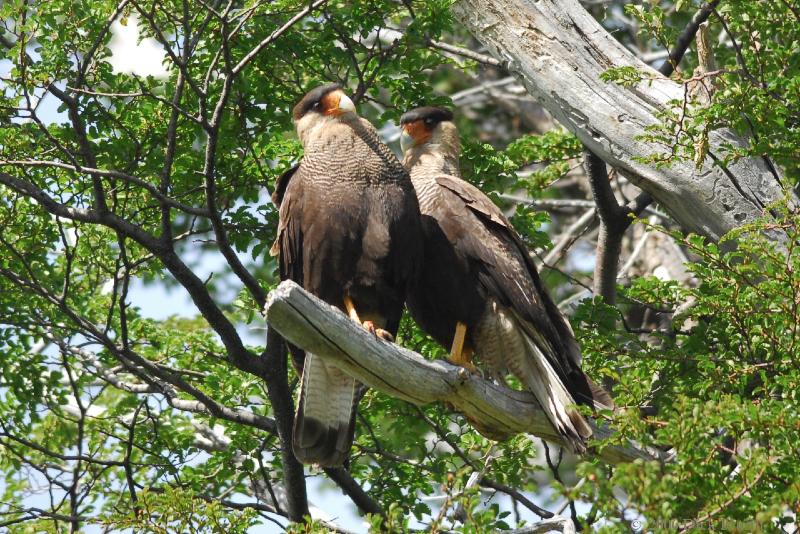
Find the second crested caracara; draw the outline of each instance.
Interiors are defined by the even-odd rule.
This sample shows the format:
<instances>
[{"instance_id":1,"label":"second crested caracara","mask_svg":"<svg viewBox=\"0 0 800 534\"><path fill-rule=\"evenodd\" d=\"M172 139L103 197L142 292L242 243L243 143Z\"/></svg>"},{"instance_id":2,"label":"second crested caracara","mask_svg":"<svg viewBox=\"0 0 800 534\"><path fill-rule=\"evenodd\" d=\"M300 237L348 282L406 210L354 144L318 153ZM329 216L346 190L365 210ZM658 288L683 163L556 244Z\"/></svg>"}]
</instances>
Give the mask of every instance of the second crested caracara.
<instances>
[{"instance_id":1,"label":"second crested caracara","mask_svg":"<svg viewBox=\"0 0 800 534\"><path fill-rule=\"evenodd\" d=\"M585 439L593 434L590 427L573 405L580 403L592 406L614 406L608 394L592 382L582 371L580 349L569 326L544 288L523 241L497 206L478 189L460 178L459 165L460 141L450 110L437 107L421 107L405 113L401 118L404 165L409 172L420 204L424 242L424 265L418 282L409 294L408 307L415 321L440 343L451 348L451 362L472 368L473 352L490 374L499 379L511 372L535 395L552 424L574 451L585 452Z\"/></svg>"}]
</instances>

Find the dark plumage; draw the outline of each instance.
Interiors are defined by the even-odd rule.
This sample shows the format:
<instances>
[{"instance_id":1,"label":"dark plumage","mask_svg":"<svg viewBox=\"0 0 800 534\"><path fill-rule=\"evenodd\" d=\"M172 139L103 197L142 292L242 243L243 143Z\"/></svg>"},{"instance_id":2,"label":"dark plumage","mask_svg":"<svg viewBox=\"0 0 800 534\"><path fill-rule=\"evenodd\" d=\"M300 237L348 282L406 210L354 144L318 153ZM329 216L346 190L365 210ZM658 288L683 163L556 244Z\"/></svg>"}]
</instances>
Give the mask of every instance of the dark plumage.
<instances>
[{"instance_id":1,"label":"dark plumage","mask_svg":"<svg viewBox=\"0 0 800 534\"><path fill-rule=\"evenodd\" d=\"M280 207L278 236L272 252L280 254L280 278L293 280L325 301L352 314L357 313L360 321L395 334L399 324L406 293L419 268L421 244L418 204L408 174L388 147L383 144L370 124L356 115L354 106L336 84L312 90L294 107L294 120L305 152L300 164L279 179L273 199ZM353 438L356 407L361 386L346 373L306 353L293 437L293 448L299 461L327 466L341 465L347 457ZM346 299L352 302L355 311L347 309Z\"/></svg>"},{"instance_id":2,"label":"dark plumage","mask_svg":"<svg viewBox=\"0 0 800 534\"><path fill-rule=\"evenodd\" d=\"M580 350L569 326L544 288L524 243L500 210L478 189L459 178L459 138L449 110L427 107L403 114L403 145L408 145L403 163L409 171L420 203L424 241L424 265L418 282L409 295L408 306L415 320L440 343L449 347L454 338L457 322L466 326L464 349L468 355L473 351L490 372L498 379L510 371L534 393L554 426L577 451L583 451L592 429L571 405L575 403L612 405L608 395L588 379L581 369Z\"/></svg>"}]
</instances>

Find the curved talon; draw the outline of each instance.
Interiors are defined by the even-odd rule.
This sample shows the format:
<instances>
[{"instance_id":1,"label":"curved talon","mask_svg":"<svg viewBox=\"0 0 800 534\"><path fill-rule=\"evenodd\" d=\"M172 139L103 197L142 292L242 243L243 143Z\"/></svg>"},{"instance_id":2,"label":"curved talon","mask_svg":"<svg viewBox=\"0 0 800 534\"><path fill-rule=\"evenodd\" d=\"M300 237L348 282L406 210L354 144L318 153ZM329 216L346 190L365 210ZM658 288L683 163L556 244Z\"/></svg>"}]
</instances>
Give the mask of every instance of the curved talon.
<instances>
[{"instance_id":1,"label":"curved talon","mask_svg":"<svg viewBox=\"0 0 800 534\"><path fill-rule=\"evenodd\" d=\"M464 369L465 369L471 373L476 375L483 376L481 372L471 361L465 360L460 361L450 357L446 359L450 363L454 365L459 366Z\"/></svg>"},{"instance_id":2,"label":"curved talon","mask_svg":"<svg viewBox=\"0 0 800 534\"><path fill-rule=\"evenodd\" d=\"M377 337L390 342L394 341L393 335L389 332L381 328L376 327L373 321L367 320L362 323L363 327Z\"/></svg>"}]
</instances>

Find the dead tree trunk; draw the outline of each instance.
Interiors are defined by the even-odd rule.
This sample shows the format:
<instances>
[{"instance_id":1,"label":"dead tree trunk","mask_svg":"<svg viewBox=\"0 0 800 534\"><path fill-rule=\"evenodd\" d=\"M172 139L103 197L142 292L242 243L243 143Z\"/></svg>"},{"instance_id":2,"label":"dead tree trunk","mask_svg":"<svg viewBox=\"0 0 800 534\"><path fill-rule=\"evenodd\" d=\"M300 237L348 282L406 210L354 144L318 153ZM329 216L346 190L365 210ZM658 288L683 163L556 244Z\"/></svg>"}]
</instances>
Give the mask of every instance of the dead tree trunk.
<instances>
[{"instance_id":1,"label":"dead tree trunk","mask_svg":"<svg viewBox=\"0 0 800 534\"><path fill-rule=\"evenodd\" d=\"M716 240L729 231L764 214L766 205L783 197L780 179L762 159L743 159L726 166L720 164L723 144L744 145L729 129L710 132L708 154L699 169L690 161L675 161L671 166L658 168L640 160L655 153L654 145L641 141L647 127L659 124L658 113L671 107L670 101L684 101L686 93L683 86L661 75L639 60L613 37L575 0L458 0L452 7L452 12L528 90L560 122L571 131L593 152L628 176L642 189L650 194L686 229ZM600 75L610 68L632 66L646 73L649 79L628 88L600 80Z\"/></svg>"}]
</instances>

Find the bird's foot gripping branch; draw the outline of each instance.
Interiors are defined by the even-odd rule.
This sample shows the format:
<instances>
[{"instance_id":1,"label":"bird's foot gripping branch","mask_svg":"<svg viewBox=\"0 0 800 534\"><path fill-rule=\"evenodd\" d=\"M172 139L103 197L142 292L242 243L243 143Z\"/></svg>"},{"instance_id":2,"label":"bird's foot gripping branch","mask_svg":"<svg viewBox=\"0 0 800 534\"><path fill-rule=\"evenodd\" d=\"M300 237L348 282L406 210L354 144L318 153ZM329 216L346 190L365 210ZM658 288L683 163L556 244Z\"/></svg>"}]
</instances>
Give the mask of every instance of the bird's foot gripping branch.
<instances>
[{"instance_id":1,"label":"bird's foot gripping branch","mask_svg":"<svg viewBox=\"0 0 800 534\"><path fill-rule=\"evenodd\" d=\"M356 324L340 311L307 292L293 281L284 281L270 293L264 310L268 321L285 339L307 351L334 364L368 386L418 405L439 401L449 403L472 420L478 421L484 428L495 431L499 434L527 433L561 444L561 437L554 429L532 394L513 390L481 378L445 361L431 361L414 352L376 337ZM619 463L637 459L654 460L662 456L658 451L646 450L631 442L628 446L610 445L594 450L600 458L610 463ZM609 428L591 423L595 439L603 439L611 436L613 431Z\"/></svg>"}]
</instances>

